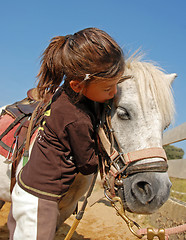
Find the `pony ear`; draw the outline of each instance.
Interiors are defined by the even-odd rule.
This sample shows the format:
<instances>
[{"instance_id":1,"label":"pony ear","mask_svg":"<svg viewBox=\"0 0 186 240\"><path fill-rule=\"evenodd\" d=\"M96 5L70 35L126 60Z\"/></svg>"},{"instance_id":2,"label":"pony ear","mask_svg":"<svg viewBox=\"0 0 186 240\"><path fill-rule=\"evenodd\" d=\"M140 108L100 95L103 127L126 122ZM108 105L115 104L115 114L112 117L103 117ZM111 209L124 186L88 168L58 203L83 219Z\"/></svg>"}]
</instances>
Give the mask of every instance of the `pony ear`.
<instances>
[{"instance_id":1,"label":"pony ear","mask_svg":"<svg viewBox=\"0 0 186 240\"><path fill-rule=\"evenodd\" d=\"M166 75L168 82L169 80L170 86L172 84L174 80L177 76L177 74L175 73L171 73L173 74L168 74Z\"/></svg>"}]
</instances>

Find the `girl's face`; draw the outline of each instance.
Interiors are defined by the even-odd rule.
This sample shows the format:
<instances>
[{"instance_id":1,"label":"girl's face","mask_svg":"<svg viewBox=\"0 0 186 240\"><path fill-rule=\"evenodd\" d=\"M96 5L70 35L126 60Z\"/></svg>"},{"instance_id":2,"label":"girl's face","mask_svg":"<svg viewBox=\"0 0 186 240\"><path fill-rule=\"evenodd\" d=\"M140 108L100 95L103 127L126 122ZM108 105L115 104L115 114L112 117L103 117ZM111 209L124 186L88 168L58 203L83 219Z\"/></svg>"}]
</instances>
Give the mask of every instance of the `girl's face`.
<instances>
[{"instance_id":1,"label":"girl's face","mask_svg":"<svg viewBox=\"0 0 186 240\"><path fill-rule=\"evenodd\" d=\"M96 102L103 103L110 99L112 99L117 92L117 83L118 83L120 79L116 78L118 79L110 80L109 79L107 83L106 81L100 82L90 82L88 86L84 88L82 92L84 96L85 96L89 99Z\"/></svg>"}]
</instances>

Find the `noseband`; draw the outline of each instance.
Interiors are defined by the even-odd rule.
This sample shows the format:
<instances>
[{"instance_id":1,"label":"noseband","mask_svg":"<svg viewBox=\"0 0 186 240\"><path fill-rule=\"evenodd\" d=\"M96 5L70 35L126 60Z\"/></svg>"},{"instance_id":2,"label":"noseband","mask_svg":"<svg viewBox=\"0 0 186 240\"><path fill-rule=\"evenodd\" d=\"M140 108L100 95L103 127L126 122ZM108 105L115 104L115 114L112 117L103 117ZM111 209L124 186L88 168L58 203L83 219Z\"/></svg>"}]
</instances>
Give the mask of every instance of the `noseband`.
<instances>
[{"instance_id":1,"label":"noseband","mask_svg":"<svg viewBox=\"0 0 186 240\"><path fill-rule=\"evenodd\" d=\"M123 153L120 145L118 141L115 133L111 125L111 104L107 104L104 109L102 116L101 123L98 130L98 135L99 137L98 144L102 154L102 162L101 166L103 179L106 179L107 185L118 185L122 184L122 179L126 178L133 174L145 172L166 172L168 169L167 159L166 154L163 148L159 147L155 147L138 150L133 152ZM160 158L164 161L158 161L143 163L134 164L134 163L145 159L149 159L150 158ZM110 190L111 195L115 195L112 186ZM111 178L113 183L108 182L108 174L110 176L109 179Z\"/></svg>"}]
</instances>

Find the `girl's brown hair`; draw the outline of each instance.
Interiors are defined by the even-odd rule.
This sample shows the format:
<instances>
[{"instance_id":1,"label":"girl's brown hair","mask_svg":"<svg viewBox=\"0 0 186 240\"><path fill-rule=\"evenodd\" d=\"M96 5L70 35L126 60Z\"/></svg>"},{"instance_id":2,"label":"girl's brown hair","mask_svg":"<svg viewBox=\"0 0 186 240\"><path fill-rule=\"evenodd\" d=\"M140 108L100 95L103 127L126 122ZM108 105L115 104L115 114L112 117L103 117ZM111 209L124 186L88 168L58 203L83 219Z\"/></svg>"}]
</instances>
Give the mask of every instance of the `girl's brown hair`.
<instances>
[{"instance_id":1,"label":"girl's brown hair","mask_svg":"<svg viewBox=\"0 0 186 240\"><path fill-rule=\"evenodd\" d=\"M88 28L78 32L73 35L62 36L54 37L42 55L41 66L38 76L38 82L37 89L40 97L42 98L48 93L54 93L62 81L63 79L67 87L71 80L78 80L81 82L87 79L86 76L88 76L88 81L98 80L106 78L105 80L116 77L123 74L124 68L124 60L123 53L121 49L115 41L105 32L99 29L95 28Z\"/></svg>"}]
</instances>

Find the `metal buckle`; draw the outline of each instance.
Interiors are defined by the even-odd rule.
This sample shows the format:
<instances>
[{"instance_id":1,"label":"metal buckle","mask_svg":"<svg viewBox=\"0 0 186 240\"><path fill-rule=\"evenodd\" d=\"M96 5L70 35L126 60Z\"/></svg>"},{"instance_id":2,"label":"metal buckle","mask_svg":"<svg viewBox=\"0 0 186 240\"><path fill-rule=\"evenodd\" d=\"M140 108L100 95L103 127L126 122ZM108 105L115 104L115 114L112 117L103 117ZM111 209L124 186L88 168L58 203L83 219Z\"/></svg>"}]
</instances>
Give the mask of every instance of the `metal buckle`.
<instances>
[{"instance_id":1,"label":"metal buckle","mask_svg":"<svg viewBox=\"0 0 186 240\"><path fill-rule=\"evenodd\" d=\"M11 151L10 149L7 156L5 160L4 159L4 163L10 164L13 163L13 156L17 146L18 140L18 135L17 137L16 135L15 140L12 144L11 148L10 148L11 150L13 145L14 143L14 147L12 152L12 156L10 158Z\"/></svg>"},{"instance_id":2,"label":"metal buckle","mask_svg":"<svg viewBox=\"0 0 186 240\"><path fill-rule=\"evenodd\" d=\"M138 231L141 227L137 223L126 216L125 211L123 206L122 201L120 197L113 197L112 199L106 194L106 190L105 192L105 196L111 203L111 204L115 209L118 215L121 216L126 223L129 229L136 237L141 238L143 237L143 235L139 235L135 229L133 228L136 227ZM119 203L119 207L118 205Z\"/></svg>"},{"instance_id":3,"label":"metal buckle","mask_svg":"<svg viewBox=\"0 0 186 240\"><path fill-rule=\"evenodd\" d=\"M153 237L158 237L159 240L165 240L165 229L161 228L157 230L159 231L155 231L151 228L148 228L147 231L147 238L148 240L152 240L155 238Z\"/></svg>"},{"instance_id":4,"label":"metal buckle","mask_svg":"<svg viewBox=\"0 0 186 240\"><path fill-rule=\"evenodd\" d=\"M138 230L142 229L141 228L136 222L132 220L126 215L121 198L120 197L116 197L110 198L107 194L105 189L104 193L106 198L111 202L111 204L115 209L118 215L121 216L126 223L130 231L137 237L141 239L144 235L145 234L138 234ZM148 228L147 231L147 238L148 240L152 240L156 237L158 237L159 240L165 240L165 229L161 228L157 230L151 229L153 228ZM137 228L137 230L133 229L136 228Z\"/></svg>"}]
</instances>

